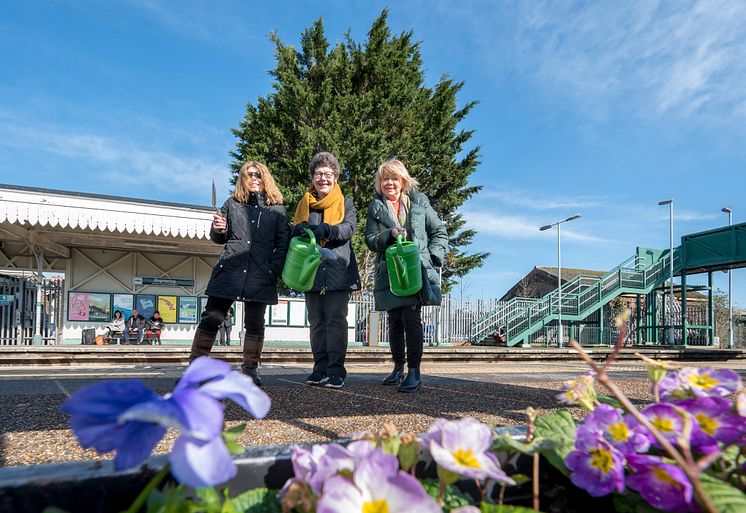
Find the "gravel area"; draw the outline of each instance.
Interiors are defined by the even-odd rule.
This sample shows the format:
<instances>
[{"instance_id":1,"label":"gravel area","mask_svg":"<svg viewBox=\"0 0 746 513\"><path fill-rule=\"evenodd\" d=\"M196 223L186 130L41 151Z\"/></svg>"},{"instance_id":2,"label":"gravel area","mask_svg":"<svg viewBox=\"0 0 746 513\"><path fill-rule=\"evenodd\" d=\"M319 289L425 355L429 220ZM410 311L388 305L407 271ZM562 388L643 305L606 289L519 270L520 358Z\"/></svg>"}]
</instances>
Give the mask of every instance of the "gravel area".
<instances>
[{"instance_id":1,"label":"gravel area","mask_svg":"<svg viewBox=\"0 0 746 513\"><path fill-rule=\"evenodd\" d=\"M434 369L424 375L424 387L415 394L400 394L393 388L376 385L382 374L367 374L373 369L365 368L351 372L346 386L339 390L322 389L298 384L304 374L297 373L274 381L266 390L273 402L269 415L263 420L252 420L247 413L231 402L226 405L226 422L229 427L244 422L248 425L239 442L245 446L331 440L365 429L376 429L390 421L404 431L423 432L439 417L454 418L472 416L484 421L500 425L519 425L525 423L525 409L530 405L542 413L561 407L554 398L561 385L561 380L544 380L533 372L528 372L520 379L521 374L498 376L489 372L497 369L482 369L483 375L473 369L444 372ZM111 454L100 455L80 448L69 428L69 418L58 410L66 396L61 390L77 388L58 386L45 393L18 393L12 388L4 393L0 405L0 466L10 466L83 460L103 460L111 458ZM634 401L645 402L651 399L648 384L638 372L633 377L616 381ZM169 432L157 447L155 453L168 452L175 439L175 433ZM173 382L173 376L147 383L165 392ZM575 407L572 412L578 419L584 413Z\"/></svg>"}]
</instances>

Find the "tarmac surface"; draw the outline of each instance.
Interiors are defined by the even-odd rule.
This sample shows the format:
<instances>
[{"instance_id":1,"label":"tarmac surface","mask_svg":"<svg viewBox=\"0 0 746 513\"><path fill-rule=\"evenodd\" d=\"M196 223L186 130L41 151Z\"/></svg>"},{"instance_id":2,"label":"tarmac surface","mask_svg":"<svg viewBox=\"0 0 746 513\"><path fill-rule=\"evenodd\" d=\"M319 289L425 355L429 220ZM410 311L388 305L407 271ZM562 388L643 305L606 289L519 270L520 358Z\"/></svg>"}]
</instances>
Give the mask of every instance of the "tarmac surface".
<instances>
[{"instance_id":1,"label":"tarmac surface","mask_svg":"<svg viewBox=\"0 0 746 513\"><path fill-rule=\"evenodd\" d=\"M571 379L588 370L580 361L512 361L481 363L447 363L433 362L422 365L423 387L414 394L399 394L395 387L382 387L379 382L390 370L390 364L370 363L349 364L346 385L338 390L303 385L310 368L305 364L271 364L262 366L260 372L273 403L267 418L261 420L251 419L248 413L229 401L226 407L226 423L228 428L246 422L246 429L237 441L246 446L332 440L366 429L377 429L387 422L394 422L402 431L423 432L439 417L458 418L470 416L499 425L520 425L525 423L525 409L530 406L543 413L562 407L555 398L563 381ZM103 460L111 458L112 454L101 455L79 447L69 428L69 417L59 411L60 404L74 391L100 380L137 378L162 393L168 392L185 367L181 365L142 365L123 366L18 366L0 367L0 467L85 460ZM610 374L633 401L642 404L651 400L650 387L643 365L629 360L615 363ZM686 362L681 365L733 368L746 379L746 360L726 362ZM167 453L176 437L170 430L154 452ZM581 409L573 408L572 413L579 418L583 416Z\"/></svg>"}]
</instances>

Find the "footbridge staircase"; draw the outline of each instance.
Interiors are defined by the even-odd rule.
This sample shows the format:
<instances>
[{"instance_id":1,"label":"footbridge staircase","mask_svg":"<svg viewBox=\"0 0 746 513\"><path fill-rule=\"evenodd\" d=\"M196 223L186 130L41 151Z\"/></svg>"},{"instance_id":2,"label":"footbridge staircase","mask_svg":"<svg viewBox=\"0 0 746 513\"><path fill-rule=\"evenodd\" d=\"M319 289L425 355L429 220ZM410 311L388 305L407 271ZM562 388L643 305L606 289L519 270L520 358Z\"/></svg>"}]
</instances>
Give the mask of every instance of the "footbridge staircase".
<instances>
[{"instance_id":1,"label":"footbridge staircase","mask_svg":"<svg viewBox=\"0 0 746 513\"><path fill-rule=\"evenodd\" d=\"M479 319L473 328L472 342L478 343L488 338L499 329L506 344L511 347L529 341L529 337L558 319L560 311L562 320L572 322L582 321L621 294L645 295L662 286L669 277L669 259L672 255L674 276L680 276L682 296L681 320L678 327L683 333L682 344L687 345L687 328L694 326L686 319L687 275L709 273L709 285L710 319L709 323L710 339L714 338L712 315L712 276L714 272L746 267L746 222L682 236L680 245L671 251L642 248L638 248L635 254L602 276L577 276L561 287L561 303L557 288L539 299L515 298Z\"/></svg>"}]
</instances>

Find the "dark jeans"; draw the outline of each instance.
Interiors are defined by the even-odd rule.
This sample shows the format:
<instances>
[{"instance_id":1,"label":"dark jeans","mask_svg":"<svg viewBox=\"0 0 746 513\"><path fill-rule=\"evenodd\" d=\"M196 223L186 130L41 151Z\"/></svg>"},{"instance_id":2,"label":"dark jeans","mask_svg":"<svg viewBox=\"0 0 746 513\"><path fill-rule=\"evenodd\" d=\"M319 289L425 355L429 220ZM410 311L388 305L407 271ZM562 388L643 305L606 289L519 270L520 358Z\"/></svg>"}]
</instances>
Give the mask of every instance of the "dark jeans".
<instances>
[{"instance_id":1,"label":"dark jeans","mask_svg":"<svg viewBox=\"0 0 746 513\"><path fill-rule=\"evenodd\" d=\"M349 291L331 291L323 294L316 292L309 292L305 294L305 298L310 326L310 339L314 360L313 371L322 373L328 376L338 376L343 378L347 375L344 366L347 347L347 314L350 295Z\"/></svg>"},{"instance_id":2,"label":"dark jeans","mask_svg":"<svg viewBox=\"0 0 746 513\"><path fill-rule=\"evenodd\" d=\"M395 364L403 366L405 359L405 346L406 348L406 361L409 368L419 368L423 352L423 327L421 317L421 304L414 307L409 306L388 311L389 332L389 340L390 348Z\"/></svg>"},{"instance_id":3,"label":"dark jeans","mask_svg":"<svg viewBox=\"0 0 746 513\"><path fill-rule=\"evenodd\" d=\"M133 344L141 344L143 339L144 333L144 328L138 328L136 332L136 342ZM134 334L130 333L129 328L125 328L123 334L124 340L124 344L130 344L130 337Z\"/></svg>"},{"instance_id":4,"label":"dark jeans","mask_svg":"<svg viewBox=\"0 0 746 513\"><path fill-rule=\"evenodd\" d=\"M203 313L198 328L204 332L216 336L222 323L225 319L227 313L234 302L234 300L209 296ZM266 303L250 302L244 302L244 322L245 334L250 335L254 335L263 338L265 329L264 323L266 307Z\"/></svg>"}]
</instances>

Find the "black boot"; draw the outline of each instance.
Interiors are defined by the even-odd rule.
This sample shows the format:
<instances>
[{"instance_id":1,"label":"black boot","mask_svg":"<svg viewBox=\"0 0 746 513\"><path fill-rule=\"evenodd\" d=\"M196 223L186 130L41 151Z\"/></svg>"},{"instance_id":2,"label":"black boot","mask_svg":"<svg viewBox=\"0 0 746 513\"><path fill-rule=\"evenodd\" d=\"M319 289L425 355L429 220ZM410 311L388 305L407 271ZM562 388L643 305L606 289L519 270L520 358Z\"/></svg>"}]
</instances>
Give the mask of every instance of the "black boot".
<instances>
[{"instance_id":1,"label":"black boot","mask_svg":"<svg viewBox=\"0 0 746 513\"><path fill-rule=\"evenodd\" d=\"M406 377L403 382L399 385L398 390L399 392L408 393L413 392L419 389L421 385L420 372L419 368L409 368Z\"/></svg>"},{"instance_id":2,"label":"black boot","mask_svg":"<svg viewBox=\"0 0 746 513\"><path fill-rule=\"evenodd\" d=\"M404 378L403 368L403 364L395 364L393 371L383 380L382 384L386 386L392 386L400 384Z\"/></svg>"}]
</instances>

